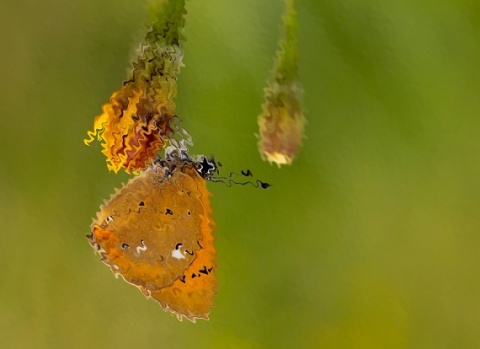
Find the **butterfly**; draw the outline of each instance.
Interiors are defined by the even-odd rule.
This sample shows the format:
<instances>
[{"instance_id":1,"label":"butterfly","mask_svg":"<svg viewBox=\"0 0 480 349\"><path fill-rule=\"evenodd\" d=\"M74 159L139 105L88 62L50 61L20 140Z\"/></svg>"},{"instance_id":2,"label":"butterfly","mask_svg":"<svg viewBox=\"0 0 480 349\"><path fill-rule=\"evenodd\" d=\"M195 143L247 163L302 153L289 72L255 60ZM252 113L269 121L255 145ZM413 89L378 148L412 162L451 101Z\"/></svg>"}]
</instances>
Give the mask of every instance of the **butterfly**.
<instances>
[{"instance_id":1,"label":"butterfly","mask_svg":"<svg viewBox=\"0 0 480 349\"><path fill-rule=\"evenodd\" d=\"M159 163L149 167L118 190L101 207L91 227L91 232L87 237L91 245L100 255L103 262L108 265L116 276L121 275L125 281L139 288L147 298L152 298L159 303L164 310L174 313L180 321L184 318L193 321L198 318L207 320L216 295L217 281L215 274L216 258L212 234L214 223L209 199L211 195L208 191L204 177L205 167L191 161L176 161L173 166L165 166Z\"/></svg>"}]
</instances>

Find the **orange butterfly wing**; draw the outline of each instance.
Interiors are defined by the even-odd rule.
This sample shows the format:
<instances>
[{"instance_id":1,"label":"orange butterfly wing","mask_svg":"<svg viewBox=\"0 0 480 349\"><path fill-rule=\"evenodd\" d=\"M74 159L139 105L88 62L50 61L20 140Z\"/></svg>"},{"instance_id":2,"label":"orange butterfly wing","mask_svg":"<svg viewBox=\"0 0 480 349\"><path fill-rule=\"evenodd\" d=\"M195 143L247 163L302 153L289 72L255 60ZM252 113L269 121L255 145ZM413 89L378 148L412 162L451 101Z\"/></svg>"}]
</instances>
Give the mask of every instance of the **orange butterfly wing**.
<instances>
[{"instance_id":1,"label":"orange butterfly wing","mask_svg":"<svg viewBox=\"0 0 480 349\"><path fill-rule=\"evenodd\" d=\"M149 169L134 178L123 188L114 194L97 215L97 219L92 225L92 233L89 237L91 245L98 250L102 257L102 261L109 266L116 275L120 274L128 282L138 287L146 296L150 296L160 303L163 309L173 312L180 318L185 317L192 321L196 318L207 318L216 292L217 281L214 273L216 254L213 244L212 229L214 224L209 199L211 195L207 190L205 181L190 165L183 165L176 169L170 177L166 177L162 169L155 170Z\"/></svg>"},{"instance_id":2,"label":"orange butterfly wing","mask_svg":"<svg viewBox=\"0 0 480 349\"><path fill-rule=\"evenodd\" d=\"M184 316L193 321L196 318L208 319L209 308L214 305L214 296L216 295L217 281L214 272L216 257L216 252L213 246L212 228L214 224L212 218L212 212L208 198L211 195L206 188L205 181L193 170L189 168L189 175L195 178L202 200L204 208L202 215L202 222L201 226L202 236L198 242L201 248L196 251L196 257L193 262L184 272L181 278L177 278L171 286L167 287L151 292L151 296L159 302L164 309L169 310L177 314L179 319Z\"/></svg>"}]
</instances>

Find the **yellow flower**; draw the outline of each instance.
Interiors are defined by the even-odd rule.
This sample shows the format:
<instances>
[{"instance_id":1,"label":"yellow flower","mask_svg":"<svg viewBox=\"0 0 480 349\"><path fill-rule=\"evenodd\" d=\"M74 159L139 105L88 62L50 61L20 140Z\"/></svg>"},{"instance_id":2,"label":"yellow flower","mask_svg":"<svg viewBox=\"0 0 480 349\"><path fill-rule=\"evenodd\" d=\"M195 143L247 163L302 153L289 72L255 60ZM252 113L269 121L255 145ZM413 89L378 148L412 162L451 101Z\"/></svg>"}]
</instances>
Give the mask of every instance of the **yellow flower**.
<instances>
[{"instance_id":1,"label":"yellow flower","mask_svg":"<svg viewBox=\"0 0 480 349\"><path fill-rule=\"evenodd\" d=\"M265 89L265 101L262 107L262 112L258 118L260 136L259 149L262 159L274 162L279 166L286 164L290 164L301 146L305 121L300 101L302 89L298 73L298 66L299 56L297 38L298 24L295 6L295 0L285 0L285 12L283 19L285 33L280 45L272 74L268 85Z\"/></svg>"},{"instance_id":2,"label":"yellow flower","mask_svg":"<svg viewBox=\"0 0 480 349\"><path fill-rule=\"evenodd\" d=\"M128 172L139 169L144 169L162 148L167 140L167 135L171 132L170 123L175 111L175 105L164 95L165 89L157 92L156 96L149 96L146 92L150 89L140 84L128 83L111 96L110 102L103 106L103 113L95 118L93 130L88 132L89 138L84 141L88 145L96 138L102 143L103 151L107 158L107 167L116 172L123 167Z\"/></svg>"},{"instance_id":3,"label":"yellow flower","mask_svg":"<svg viewBox=\"0 0 480 349\"><path fill-rule=\"evenodd\" d=\"M260 135L259 147L260 153L263 159L275 163L279 166L291 163L298 150L302 143L303 131L305 120L302 111L299 99L300 89L295 83L283 84L275 83L265 89L265 96L266 100L263 106L263 111L258 120Z\"/></svg>"}]
</instances>

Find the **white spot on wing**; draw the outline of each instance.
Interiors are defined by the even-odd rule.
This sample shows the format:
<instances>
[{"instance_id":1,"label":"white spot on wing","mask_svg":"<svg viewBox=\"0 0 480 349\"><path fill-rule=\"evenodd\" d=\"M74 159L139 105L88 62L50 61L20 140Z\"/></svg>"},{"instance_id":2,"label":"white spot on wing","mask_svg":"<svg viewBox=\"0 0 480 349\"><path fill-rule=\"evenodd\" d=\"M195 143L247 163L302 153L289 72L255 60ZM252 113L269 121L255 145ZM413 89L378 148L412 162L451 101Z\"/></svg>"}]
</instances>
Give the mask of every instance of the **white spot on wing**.
<instances>
[{"instance_id":1,"label":"white spot on wing","mask_svg":"<svg viewBox=\"0 0 480 349\"><path fill-rule=\"evenodd\" d=\"M105 220L105 224L107 225L111 222L115 220L113 218L112 216L108 216Z\"/></svg>"},{"instance_id":2,"label":"white spot on wing","mask_svg":"<svg viewBox=\"0 0 480 349\"><path fill-rule=\"evenodd\" d=\"M179 259L184 259L185 257L182 252L178 249L174 249L176 250L172 250L172 257Z\"/></svg>"},{"instance_id":3,"label":"white spot on wing","mask_svg":"<svg viewBox=\"0 0 480 349\"><path fill-rule=\"evenodd\" d=\"M141 240L141 245L142 243L143 247L139 246L137 246L136 251L137 254L140 254L140 252L143 252L147 250L147 246L145 245L143 240Z\"/></svg>"}]
</instances>

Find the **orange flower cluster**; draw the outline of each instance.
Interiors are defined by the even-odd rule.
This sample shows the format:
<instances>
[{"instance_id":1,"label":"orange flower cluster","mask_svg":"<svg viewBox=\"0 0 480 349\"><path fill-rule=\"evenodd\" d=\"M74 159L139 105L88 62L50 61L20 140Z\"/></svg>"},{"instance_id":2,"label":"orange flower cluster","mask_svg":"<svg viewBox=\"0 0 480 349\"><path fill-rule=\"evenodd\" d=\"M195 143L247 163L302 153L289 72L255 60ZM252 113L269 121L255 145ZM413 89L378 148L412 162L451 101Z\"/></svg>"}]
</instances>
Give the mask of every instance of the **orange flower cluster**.
<instances>
[{"instance_id":1,"label":"orange flower cluster","mask_svg":"<svg viewBox=\"0 0 480 349\"><path fill-rule=\"evenodd\" d=\"M133 69L130 77L119 90L113 93L109 102L103 106L103 112L94 119L93 131L88 131L88 138L84 141L88 145L96 139L102 143L102 152L106 155L108 168L116 172L122 167L128 172L144 169L165 145L170 137L174 132L171 126L172 118L176 115L174 99L177 94L177 76L182 66L183 52L181 45L182 37L180 33L184 23L182 10L175 9L175 5L170 5L178 18L174 25L163 19L153 24L152 28L146 35L145 40L140 46L137 60L133 64Z\"/></svg>"}]
</instances>

